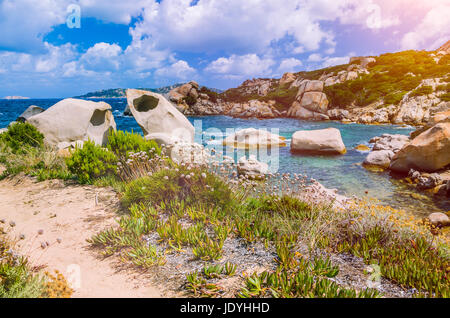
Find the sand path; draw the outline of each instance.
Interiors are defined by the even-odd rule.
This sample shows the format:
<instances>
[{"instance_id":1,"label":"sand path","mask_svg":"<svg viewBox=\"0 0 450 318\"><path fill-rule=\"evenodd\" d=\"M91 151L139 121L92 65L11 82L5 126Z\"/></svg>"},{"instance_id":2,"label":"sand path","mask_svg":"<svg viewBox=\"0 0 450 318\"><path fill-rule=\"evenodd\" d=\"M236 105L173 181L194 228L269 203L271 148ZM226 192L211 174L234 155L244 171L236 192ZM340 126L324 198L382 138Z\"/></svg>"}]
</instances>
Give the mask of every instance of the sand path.
<instances>
[{"instance_id":1,"label":"sand path","mask_svg":"<svg viewBox=\"0 0 450 318\"><path fill-rule=\"evenodd\" d=\"M74 185L64 186L64 182L57 180L47 181L38 183L28 177L17 177L0 181L0 219L6 220L6 225L0 224L10 229L12 235L18 238L21 234L25 234L25 239L18 242L18 251L29 256L32 266L45 266L50 272L56 269L63 273L75 290L73 297L160 297L161 293L159 289L151 284L147 276L132 270L123 268L118 260L113 257L104 259L99 256L99 252L91 249L86 240L103 229L112 225L117 215L118 200L115 193L111 190L86 186ZM41 244L46 242L50 243L49 247L42 249ZM11 221L15 222L15 228L8 227ZM40 229L44 231L42 235L37 234ZM60 237L62 243L57 243Z\"/></svg>"}]
</instances>

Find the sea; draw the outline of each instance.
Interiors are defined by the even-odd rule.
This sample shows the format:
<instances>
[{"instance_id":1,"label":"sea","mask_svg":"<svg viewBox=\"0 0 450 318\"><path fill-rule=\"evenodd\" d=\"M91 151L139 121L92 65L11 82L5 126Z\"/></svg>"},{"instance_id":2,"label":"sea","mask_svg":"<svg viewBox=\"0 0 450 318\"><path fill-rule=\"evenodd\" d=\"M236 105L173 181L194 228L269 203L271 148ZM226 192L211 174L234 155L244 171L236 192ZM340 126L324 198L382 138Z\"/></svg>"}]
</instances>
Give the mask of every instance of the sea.
<instances>
[{"instance_id":1,"label":"sea","mask_svg":"<svg viewBox=\"0 0 450 318\"><path fill-rule=\"evenodd\" d=\"M381 204L389 205L395 208L403 209L417 216L424 216L430 213L450 210L450 200L445 198L434 198L418 192L405 183L397 176L385 171L369 171L361 165L368 153L355 150L356 146L361 144L368 145L371 138L385 133L407 135L415 129L409 126L391 125L379 125L345 124L338 122L313 122L287 118L267 119L241 119L224 116L193 116L188 118L196 128L196 141L208 147L216 148L227 135L239 129L247 128L266 129L270 132L277 133L286 138L287 147L279 148L275 168L278 173L299 173L315 179L328 188L337 188L340 194L377 200ZM311 130L328 128L333 127L339 129L344 143L347 149L347 154L338 156L302 155L290 153L290 141L294 132L300 130ZM62 99L0 100L0 128L5 127L31 105L36 105L46 109ZM124 116L123 112L126 106L126 99L119 99L95 99L95 101L104 101L111 105L116 123L117 129L142 133L141 129L133 117ZM228 154L237 159L241 155L236 153Z\"/></svg>"}]
</instances>

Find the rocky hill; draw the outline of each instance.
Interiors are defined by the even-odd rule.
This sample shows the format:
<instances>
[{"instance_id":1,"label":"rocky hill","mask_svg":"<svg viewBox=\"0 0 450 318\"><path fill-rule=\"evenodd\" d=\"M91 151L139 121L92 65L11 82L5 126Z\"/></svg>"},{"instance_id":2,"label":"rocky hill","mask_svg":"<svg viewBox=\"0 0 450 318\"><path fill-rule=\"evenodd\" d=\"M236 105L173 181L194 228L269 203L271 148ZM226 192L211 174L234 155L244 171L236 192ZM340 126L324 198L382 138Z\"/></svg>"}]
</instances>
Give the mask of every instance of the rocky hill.
<instances>
[{"instance_id":1,"label":"rocky hill","mask_svg":"<svg viewBox=\"0 0 450 318\"><path fill-rule=\"evenodd\" d=\"M126 94L125 93L126 89L121 88L117 88L115 89L109 89L91 92L83 95L74 97L75 98L126 98ZM183 84L173 84L175 85L167 86L163 87L154 89L155 88L138 88L138 89L150 91L157 93L163 94L167 94L168 93L173 89L182 85Z\"/></svg>"},{"instance_id":2,"label":"rocky hill","mask_svg":"<svg viewBox=\"0 0 450 318\"><path fill-rule=\"evenodd\" d=\"M176 104L181 111L188 115L209 115L222 114L238 117L255 117L259 118L290 117L308 120L336 120L374 124L379 123L388 123L420 125L428 122L435 113L450 109L450 41L435 51L406 51L367 57L352 57L347 64L307 72L287 73L280 79L259 78L245 81L239 87L226 90L222 93L213 92L206 88L200 88L196 82L190 82L172 90L169 94L171 101Z\"/></svg>"}]
</instances>

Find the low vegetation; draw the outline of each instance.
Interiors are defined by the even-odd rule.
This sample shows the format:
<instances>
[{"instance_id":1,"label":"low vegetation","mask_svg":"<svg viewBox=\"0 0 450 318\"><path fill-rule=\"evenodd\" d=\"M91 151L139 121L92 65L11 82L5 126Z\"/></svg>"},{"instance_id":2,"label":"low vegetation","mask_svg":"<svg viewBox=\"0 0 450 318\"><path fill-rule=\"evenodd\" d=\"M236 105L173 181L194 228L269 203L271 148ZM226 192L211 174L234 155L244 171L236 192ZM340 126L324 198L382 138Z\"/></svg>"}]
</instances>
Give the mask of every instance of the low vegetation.
<instances>
[{"instance_id":1,"label":"low vegetation","mask_svg":"<svg viewBox=\"0 0 450 318\"><path fill-rule=\"evenodd\" d=\"M99 233L90 239L90 243L99 249L104 256L116 255L123 261L145 269L169 266L173 263L188 269L179 283L188 295L203 297L344 297L383 297L381 292L368 286L345 286L335 279L342 271L333 258L342 255L352 255L368 265L377 265L385 280L405 290L413 290L409 295L431 297L449 297L449 240L437 229L400 211L358 200L347 206L336 206L332 199L317 191L311 191L312 179L296 174L270 175L263 181L250 180L236 173L234 164L211 163L202 165L176 164L163 155L164 149L136 134L117 132L110 135L108 145L104 148L87 141L82 148L77 148L60 165L80 182L114 186L119 193L123 210L117 225ZM9 280L2 279L7 295L17 286L28 295L66 295L68 290L59 283L42 286L26 266L26 261L19 261L17 271L11 269L13 258L6 258L9 265L0 273L0 277L13 277ZM4 162L27 149L44 150L42 144L22 145L19 152L2 140L2 147L9 147L8 155L1 155ZM260 258L254 261L261 268L248 272L245 263L248 251L256 249ZM53 292L44 293L45 286L53 286ZM201 270L192 271L192 265L201 266ZM45 162L42 169L48 169L49 165ZM60 280L56 274L51 280ZM3 248L4 255L8 248Z\"/></svg>"},{"instance_id":2,"label":"low vegetation","mask_svg":"<svg viewBox=\"0 0 450 318\"><path fill-rule=\"evenodd\" d=\"M369 74L363 74L357 79L326 87L325 91L330 101L331 107L346 108L365 106L377 101L381 101L385 104L392 104L397 105L402 99L405 94L415 89L424 79L446 77L450 72L450 64L447 56L442 57L437 64L427 51L404 51L403 52L383 54L376 58L376 62L368 66ZM414 91L411 96L416 96L425 95L433 92L431 87L423 86L419 89Z\"/></svg>"},{"instance_id":3,"label":"low vegetation","mask_svg":"<svg viewBox=\"0 0 450 318\"><path fill-rule=\"evenodd\" d=\"M369 64L368 68L369 74L362 74L356 79L325 87L324 90L330 102L330 108L344 108L363 107L379 101L385 105L398 105L406 93L416 89L424 79L433 78L448 78L450 71L450 60L449 55L442 56L437 64L429 52L412 50L395 53L389 53L378 56L375 63ZM268 96L261 96L254 93L248 94L240 87L230 89L219 95L221 99L231 102L246 102L252 99L263 100L275 100L278 110L287 110L295 100L297 89L289 89L289 85L280 86L273 80ZM349 63L316 70L299 72L295 76L310 80L317 80L324 74L337 73L347 70ZM412 93L414 97L431 93L430 87L423 87ZM447 93L439 97L444 101L448 101L449 97ZM441 87L441 89L448 91L448 88Z\"/></svg>"},{"instance_id":4,"label":"low vegetation","mask_svg":"<svg viewBox=\"0 0 450 318\"><path fill-rule=\"evenodd\" d=\"M67 298L71 296L73 291L69 286L66 280L62 274L56 271L55 275L45 272L45 273L34 271L30 265L27 257L20 254L16 248L16 244L8 234L8 230L3 227L13 227L13 224L7 225L0 222L0 298Z\"/></svg>"},{"instance_id":5,"label":"low vegetation","mask_svg":"<svg viewBox=\"0 0 450 318\"><path fill-rule=\"evenodd\" d=\"M37 177L39 181L57 178L66 180L72 178L72 174L68 170L64 158L58 155L56 151L43 143L44 136L33 126L27 123L16 123L9 126L7 131L0 135L0 163L5 167L5 171L0 175L0 179L20 173L24 173Z\"/></svg>"}]
</instances>

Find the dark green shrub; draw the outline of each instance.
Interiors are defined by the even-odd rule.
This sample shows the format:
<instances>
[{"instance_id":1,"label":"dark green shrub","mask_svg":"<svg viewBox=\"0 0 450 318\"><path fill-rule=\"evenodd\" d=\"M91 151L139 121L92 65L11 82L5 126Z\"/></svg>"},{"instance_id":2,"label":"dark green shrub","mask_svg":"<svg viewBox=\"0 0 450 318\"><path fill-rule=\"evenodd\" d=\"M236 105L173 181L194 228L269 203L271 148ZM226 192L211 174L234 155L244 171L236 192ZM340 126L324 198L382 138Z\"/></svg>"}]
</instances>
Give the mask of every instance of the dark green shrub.
<instances>
[{"instance_id":1,"label":"dark green shrub","mask_svg":"<svg viewBox=\"0 0 450 318\"><path fill-rule=\"evenodd\" d=\"M194 97L189 95L189 96L184 97L183 100L188 106L192 106L196 104L197 103L197 99Z\"/></svg>"},{"instance_id":2,"label":"dark green shrub","mask_svg":"<svg viewBox=\"0 0 450 318\"><path fill-rule=\"evenodd\" d=\"M212 102L216 103L219 96L220 95L216 92L212 91L206 87L204 87L204 86L200 88L199 92L207 95Z\"/></svg>"},{"instance_id":3,"label":"dark green shrub","mask_svg":"<svg viewBox=\"0 0 450 318\"><path fill-rule=\"evenodd\" d=\"M66 163L69 171L76 175L80 183L92 183L94 179L105 176L114 174L115 172L117 161L117 157L110 151L97 145L92 141L86 141L82 148L77 148L71 157L66 159Z\"/></svg>"},{"instance_id":4,"label":"dark green shrub","mask_svg":"<svg viewBox=\"0 0 450 318\"><path fill-rule=\"evenodd\" d=\"M433 93L433 88L430 86L425 86L425 85L416 89L409 95L410 97L426 95Z\"/></svg>"},{"instance_id":5,"label":"dark green shrub","mask_svg":"<svg viewBox=\"0 0 450 318\"><path fill-rule=\"evenodd\" d=\"M399 104L405 94L405 92L399 92L397 93L391 93L385 96L384 99L384 103L387 104L391 104L395 105Z\"/></svg>"},{"instance_id":6,"label":"dark green shrub","mask_svg":"<svg viewBox=\"0 0 450 318\"><path fill-rule=\"evenodd\" d=\"M38 131L35 127L28 123L15 123L8 127L8 130L4 133L0 135L0 139L15 152L19 151L24 146L38 147L43 145L44 135Z\"/></svg>"},{"instance_id":7,"label":"dark green shrub","mask_svg":"<svg viewBox=\"0 0 450 318\"><path fill-rule=\"evenodd\" d=\"M144 137L136 133L131 132L117 131L111 131L108 137L108 142L107 147L110 151L114 153L121 162L125 162L129 157L130 153L144 152L148 154L150 159L156 154L161 155L161 149L155 141L151 140L145 140Z\"/></svg>"}]
</instances>

